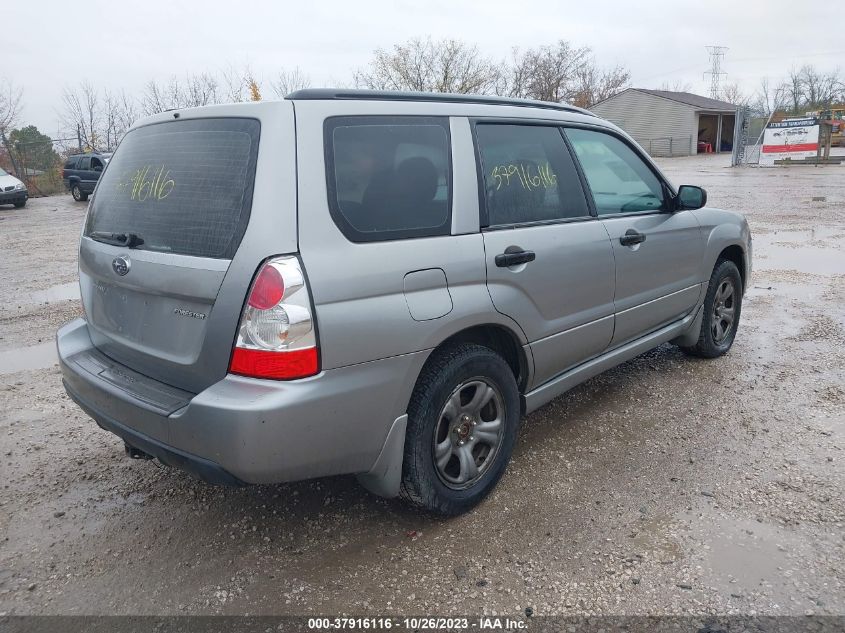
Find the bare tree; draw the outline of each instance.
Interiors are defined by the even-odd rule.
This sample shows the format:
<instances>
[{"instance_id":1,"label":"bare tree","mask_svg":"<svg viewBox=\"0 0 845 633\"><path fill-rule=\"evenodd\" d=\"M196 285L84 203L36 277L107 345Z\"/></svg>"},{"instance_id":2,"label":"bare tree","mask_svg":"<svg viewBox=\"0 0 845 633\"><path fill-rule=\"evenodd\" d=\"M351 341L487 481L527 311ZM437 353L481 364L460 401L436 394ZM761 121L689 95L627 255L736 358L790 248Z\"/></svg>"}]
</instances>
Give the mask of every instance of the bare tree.
<instances>
[{"instance_id":1,"label":"bare tree","mask_svg":"<svg viewBox=\"0 0 845 633\"><path fill-rule=\"evenodd\" d=\"M793 67L790 71L787 78L781 86L781 89L788 103L791 105L793 113L797 114L800 110L803 101L804 85L801 72Z\"/></svg>"},{"instance_id":2,"label":"bare tree","mask_svg":"<svg viewBox=\"0 0 845 633\"><path fill-rule=\"evenodd\" d=\"M741 106L747 105L749 103L750 97L744 93L736 83L728 84L723 87L721 96L723 100L734 105Z\"/></svg>"},{"instance_id":3,"label":"bare tree","mask_svg":"<svg viewBox=\"0 0 845 633\"><path fill-rule=\"evenodd\" d=\"M77 135L85 148L92 150L99 149L101 141L100 132L103 126L101 125L100 98L98 92L90 82L85 80L75 88L65 87L62 94L63 110L61 114L61 120L69 135Z\"/></svg>"},{"instance_id":4,"label":"bare tree","mask_svg":"<svg viewBox=\"0 0 845 633\"><path fill-rule=\"evenodd\" d=\"M829 106L843 92L843 82L839 75L838 69L831 72L822 72L810 65L805 65L799 70L804 92L804 101L808 109L823 109Z\"/></svg>"},{"instance_id":5,"label":"bare tree","mask_svg":"<svg viewBox=\"0 0 845 633\"><path fill-rule=\"evenodd\" d=\"M10 151L7 134L16 124L20 113L22 97L22 89L18 87L10 80L4 79L0 84L0 142L8 153L15 173L18 177L22 177L22 174L13 152Z\"/></svg>"},{"instance_id":6,"label":"bare tree","mask_svg":"<svg viewBox=\"0 0 845 633\"><path fill-rule=\"evenodd\" d=\"M174 76L166 83L161 83L151 80L146 84L141 99L141 106L144 113L148 115L153 114L171 109L202 106L220 102L218 79L209 73L201 73L199 74L187 75L183 82Z\"/></svg>"},{"instance_id":7,"label":"bare tree","mask_svg":"<svg viewBox=\"0 0 845 633\"><path fill-rule=\"evenodd\" d=\"M238 69L234 65L230 65L221 72L222 95L221 101L225 103L238 103L250 100L250 91L249 80L254 76L248 67Z\"/></svg>"},{"instance_id":8,"label":"bare tree","mask_svg":"<svg viewBox=\"0 0 845 633\"><path fill-rule=\"evenodd\" d=\"M604 70L600 69L592 62L583 66L576 74L576 91L572 103L577 106L587 108L616 94L628 87L630 80L630 71L620 66Z\"/></svg>"},{"instance_id":9,"label":"bare tree","mask_svg":"<svg viewBox=\"0 0 845 633\"><path fill-rule=\"evenodd\" d=\"M505 66L504 76L500 78L498 88L500 93L511 97L526 98L555 102L573 101L578 93L579 85L579 75L584 76L588 68L593 64L588 47L577 47L561 39L557 44L524 50L514 49L511 62Z\"/></svg>"},{"instance_id":10,"label":"bare tree","mask_svg":"<svg viewBox=\"0 0 845 633\"><path fill-rule=\"evenodd\" d=\"M784 94L782 85L776 86L772 86L768 77L762 77L758 89L755 93L753 99L750 104L754 111L763 116L768 116L775 111L784 107Z\"/></svg>"},{"instance_id":11,"label":"bare tree","mask_svg":"<svg viewBox=\"0 0 845 633\"><path fill-rule=\"evenodd\" d=\"M664 81L658 89L660 90L674 92L690 92L692 89L692 84L679 79L671 81Z\"/></svg>"},{"instance_id":12,"label":"bare tree","mask_svg":"<svg viewBox=\"0 0 845 633\"><path fill-rule=\"evenodd\" d=\"M130 127L138 117L137 103L125 91L113 92L107 90L103 92L102 107L102 112L106 150L114 150Z\"/></svg>"},{"instance_id":13,"label":"bare tree","mask_svg":"<svg viewBox=\"0 0 845 633\"><path fill-rule=\"evenodd\" d=\"M16 124L20 113L22 94L22 89L14 84L11 80L5 79L0 81L0 131L4 134L11 130Z\"/></svg>"},{"instance_id":14,"label":"bare tree","mask_svg":"<svg viewBox=\"0 0 845 633\"><path fill-rule=\"evenodd\" d=\"M124 91L116 92L107 90L99 91L88 81L84 81L77 87L66 87L62 94L63 109L59 114L67 136L78 137L84 149L98 151L113 151L134 121L138 116L137 102Z\"/></svg>"},{"instance_id":15,"label":"bare tree","mask_svg":"<svg viewBox=\"0 0 845 633\"><path fill-rule=\"evenodd\" d=\"M301 71L298 66L292 70L281 70L275 80L271 80L270 85L275 95L280 99L297 90L307 88L310 84L310 78Z\"/></svg>"},{"instance_id":16,"label":"bare tree","mask_svg":"<svg viewBox=\"0 0 845 633\"><path fill-rule=\"evenodd\" d=\"M497 83L498 69L492 61L481 54L476 46L451 39L436 40L415 38L388 51L381 49L376 50L368 68L356 71L354 76L355 86L372 89L485 94L493 91Z\"/></svg>"}]
</instances>

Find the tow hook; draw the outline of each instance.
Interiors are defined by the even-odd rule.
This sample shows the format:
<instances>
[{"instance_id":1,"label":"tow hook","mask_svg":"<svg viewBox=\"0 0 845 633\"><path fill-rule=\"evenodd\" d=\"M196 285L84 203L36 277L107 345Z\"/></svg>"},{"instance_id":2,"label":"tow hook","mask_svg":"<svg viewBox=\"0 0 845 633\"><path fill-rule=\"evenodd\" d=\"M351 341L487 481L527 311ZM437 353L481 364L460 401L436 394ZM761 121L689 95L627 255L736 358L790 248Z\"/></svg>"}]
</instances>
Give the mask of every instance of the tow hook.
<instances>
[{"instance_id":1,"label":"tow hook","mask_svg":"<svg viewBox=\"0 0 845 633\"><path fill-rule=\"evenodd\" d=\"M151 460L155 457L147 453L126 443L124 445L125 451L128 456L133 459Z\"/></svg>"}]
</instances>

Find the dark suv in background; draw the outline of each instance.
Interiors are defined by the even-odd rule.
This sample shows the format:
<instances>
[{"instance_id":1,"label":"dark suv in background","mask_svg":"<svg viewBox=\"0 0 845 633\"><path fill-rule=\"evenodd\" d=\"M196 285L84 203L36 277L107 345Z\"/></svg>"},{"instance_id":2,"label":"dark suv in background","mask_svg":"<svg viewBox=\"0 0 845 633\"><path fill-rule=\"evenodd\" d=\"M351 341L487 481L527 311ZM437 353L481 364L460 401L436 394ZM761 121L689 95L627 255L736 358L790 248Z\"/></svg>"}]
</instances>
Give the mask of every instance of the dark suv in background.
<instances>
[{"instance_id":1,"label":"dark suv in background","mask_svg":"<svg viewBox=\"0 0 845 633\"><path fill-rule=\"evenodd\" d=\"M88 153L70 156L65 163L62 172L62 176L65 187L69 189L74 199L78 201L86 201L89 195L93 192L100 175L111 157L112 153Z\"/></svg>"}]
</instances>

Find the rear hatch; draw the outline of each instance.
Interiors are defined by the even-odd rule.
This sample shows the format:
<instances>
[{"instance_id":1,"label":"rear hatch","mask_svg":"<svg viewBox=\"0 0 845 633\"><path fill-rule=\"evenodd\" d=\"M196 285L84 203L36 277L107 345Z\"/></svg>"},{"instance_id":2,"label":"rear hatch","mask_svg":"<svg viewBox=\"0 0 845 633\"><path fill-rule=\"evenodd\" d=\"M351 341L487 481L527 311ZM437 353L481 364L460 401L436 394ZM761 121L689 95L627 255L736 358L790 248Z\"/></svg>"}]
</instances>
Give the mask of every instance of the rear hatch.
<instances>
[{"instance_id":1,"label":"rear hatch","mask_svg":"<svg viewBox=\"0 0 845 633\"><path fill-rule=\"evenodd\" d=\"M129 132L104 171L88 211L80 247L80 290L93 344L104 354L143 375L195 393L221 379L226 373L244 298L257 267L267 256L296 251L295 160L292 104L275 103L204 108L160 115Z\"/></svg>"}]
</instances>

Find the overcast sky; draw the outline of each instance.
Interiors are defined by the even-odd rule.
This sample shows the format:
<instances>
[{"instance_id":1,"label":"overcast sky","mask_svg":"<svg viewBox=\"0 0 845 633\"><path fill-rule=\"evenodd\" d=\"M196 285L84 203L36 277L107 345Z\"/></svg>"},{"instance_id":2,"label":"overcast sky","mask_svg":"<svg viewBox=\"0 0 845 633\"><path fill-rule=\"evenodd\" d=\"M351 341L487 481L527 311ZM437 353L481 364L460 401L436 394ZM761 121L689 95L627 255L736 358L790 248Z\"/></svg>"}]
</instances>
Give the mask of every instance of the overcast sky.
<instances>
[{"instance_id":1,"label":"overcast sky","mask_svg":"<svg viewBox=\"0 0 845 633\"><path fill-rule=\"evenodd\" d=\"M709 84L702 76L710 64L705 46L714 44L728 47L723 64L727 80L753 92L761 76L780 79L790 67L812 62L821 69L835 69L845 57L843 32L817 12L782 0L683 2L676 0L601 0L566 2L547 0L474 1L440 0L382 2L377 0L276 2L202 0L194 3L160 0L137 2L90 0L81 3L47 0L8 3L4 10L3 60L0 64L0 78L8 78L24 88L23 123L35 123L45 134L58 135L62 87L88 79L96 85L138 93L146 81L247 64L259 79L270 80L279 68L300 67L317 87L349 83L353 70L366 64L375 48L388 47L415 36L451 37L477 44L483 52L497 58L506 58L512 46L531 47L563 39L592 48L600 65L625 65L632 71L632 86L652 88L677 80L691 84L694 91L706 95Z\"/></svg>"}]
</instances>

